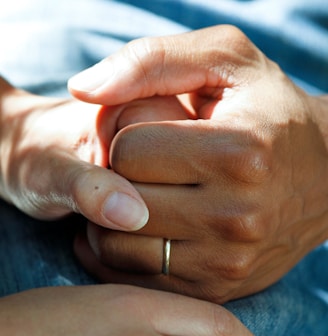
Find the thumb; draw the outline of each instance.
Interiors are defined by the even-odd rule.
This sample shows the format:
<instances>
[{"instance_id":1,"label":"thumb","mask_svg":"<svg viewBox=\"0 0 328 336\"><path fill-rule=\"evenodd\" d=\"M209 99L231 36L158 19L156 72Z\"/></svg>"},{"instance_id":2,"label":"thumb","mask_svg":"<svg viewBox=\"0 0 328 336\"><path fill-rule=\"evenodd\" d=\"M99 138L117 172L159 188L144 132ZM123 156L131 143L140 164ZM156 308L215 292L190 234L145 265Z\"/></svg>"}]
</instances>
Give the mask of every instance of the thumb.
<instances>
[{"instance_id":1,"label":"thumb","mask_svg":"<svg viewBox=\"0 0 328 336\"><path fill-rule=\"evenodd\" d=\"M78 74L69 80L68 87L71 93L78 99L92 103L107 105L116 105L140 98L144 98L156 95L162 96L179 94L196 91L202 88L218 89L211 92L218 96L223 88L238 85L239 72L251 63L248 59L259 52L238 28L227 26L217 26L174 36L146 38L140 39L129 43L118 52L90 68Z\"/></svg>"},{"instance_id":2,"label":"thumb","mask_svg":"<svg viewBox=\"0 0 328 336\"><path fill-rule=\"evenodd\" d=\"M87 164L86 167L81 166L78 170L80 171L71 182L71 188L66 189L70 199L74 200L77 211L93 222L108 228L126 231L137 230L144 226L147 222L149 216L147 207L139 194L129 182L111 170L100 167Z\"/></svg>"},{"instance_id":3,"label":"thumb","mask_svg":"<svg viewBox=\"0 0 328 336\"><path fill-rule=\"evenodd\" d=\"M53 177L53 172L49 178L50 182L44 181L46 174L44 171L43 182L37 192L29 193L27 197L33 197L30 201L26 200L21 208L32 203L34 208L22 209L31 215L40 219L48 219L50 220L64 216L73 211L82 215L92 221L107 228L129 231L140 229L148 222L148 210L140 195L128 181L111 170L72 158L63 157L65 158L57 157L56 166L56 176L61 176L58 179ZM51 194L48 187L44 188L42 185L49 185L51 183L52 189Z\"/></svg>"}]
</instances>

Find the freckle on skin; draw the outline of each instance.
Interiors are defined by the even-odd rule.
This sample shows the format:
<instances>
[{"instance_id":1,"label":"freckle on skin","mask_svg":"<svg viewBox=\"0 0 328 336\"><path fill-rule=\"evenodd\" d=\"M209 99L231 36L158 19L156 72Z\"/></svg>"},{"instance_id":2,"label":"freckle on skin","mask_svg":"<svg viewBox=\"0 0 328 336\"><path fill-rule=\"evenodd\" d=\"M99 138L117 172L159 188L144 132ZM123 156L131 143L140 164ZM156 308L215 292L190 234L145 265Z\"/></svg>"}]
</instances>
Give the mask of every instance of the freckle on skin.
<instances>
[{"instance_id":1,"label":"freckle on skin","mask_svg":"<svg viewBox=\"0 0 328 336\"><path fill-rule=\"evenodd\" d=\"M99 186L95 186L95 188L93 189L98 190L99 188Z\"/></svg>"}]
</instances>

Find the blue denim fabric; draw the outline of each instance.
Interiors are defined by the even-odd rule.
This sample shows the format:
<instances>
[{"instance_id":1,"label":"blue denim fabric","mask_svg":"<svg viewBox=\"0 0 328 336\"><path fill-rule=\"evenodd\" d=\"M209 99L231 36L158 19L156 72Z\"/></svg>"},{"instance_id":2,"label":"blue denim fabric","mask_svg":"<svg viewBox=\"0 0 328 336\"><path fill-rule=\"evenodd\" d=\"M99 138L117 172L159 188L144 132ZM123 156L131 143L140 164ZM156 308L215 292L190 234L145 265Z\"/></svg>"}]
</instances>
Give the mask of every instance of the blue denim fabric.
<instances>
[{"instance_id":1,"label":"blue denim fabric","mask_svg":"<svg viewBox=\"0 0 328 336\"><path fill-rule=\"evenodd\" d=\"M12 80L14 84L42 93L61 94L65 92L66 80L73 74L105 57L116 50L124 43L132 39L149 35L163 35L223 23L236 25L245 32L256 45L275 61L294 79L310 93L328 92L328 8L326 0L247 0L156 0L152 1L144 0L117 1L103 0L51 0L47 1L35 0L17 0L12 4L8 3L0 10L0 41L2 48L0 56L0 73Z\"/></svg>"},{"instance_id":2,"label":"blue denim fabric","mask_svg":"<svg viewBox=\"0 0 328 336\"><path fill-rule=\"evenodd\" d=\"M82 271L80 266L74 256L73 251L73 239L78 229L82 229L83 225L79 217L73 217L62 221L50 222L46 222L38 221L27 216L8 204L0 201L0 255L1 259L0 268L0 297L6 295L33 288L48 286L84 284L92 284L96 281Z\"/></svg>"},{"instance_id":3,"label":"blue denim fabric","mask_svg":"<svg viewBox=\"0 0 328 336\"><path fill-rule=\"evenodd\" d=\"M129 40L147 35L165 35L222 23L234 24L244 31L256 45L275 61L301 86L310 93L328 92L328 9L327 0L162 0L111 1L107 0L18 0L1 7L0 13L0 73L15 85L39 94L67 96L66 82L69 77L114 52ZM89 284L97 282L84 272L75 259L72 249L73 235L78 226L75 217L53 223L37 221L26 216L5 203L0 202L0 296L30 288L44 286ZM256 335L285 335L310 336L328 335L328 244L319 247L307 256L279 282L261 293L228 303L226 307L236 314Z\"/></svg>"}]
</instances>

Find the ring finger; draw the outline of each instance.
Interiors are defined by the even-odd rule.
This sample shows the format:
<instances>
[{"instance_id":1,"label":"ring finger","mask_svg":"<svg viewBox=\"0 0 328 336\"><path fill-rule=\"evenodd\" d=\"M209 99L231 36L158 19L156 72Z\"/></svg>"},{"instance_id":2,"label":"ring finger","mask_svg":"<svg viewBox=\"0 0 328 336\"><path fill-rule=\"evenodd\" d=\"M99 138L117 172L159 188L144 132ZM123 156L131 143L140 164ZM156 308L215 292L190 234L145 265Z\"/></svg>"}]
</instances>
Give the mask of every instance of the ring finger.
<instances>
[{"instance_id":1,"label":"ring finger","mask_svg":"<svg viewBox=\"0 0 328 336\"><path fill-rule=\"evenodd\" d=\"M193 281L197 279L197 272L195 267L186 267L186 265L191 265L191 261L195 259L197 252L192 247L192 242L185 240L166 240L170 238L153 237L137 234L126 233L118 231L112 231L91 223L88 223L87 235L90 246L100 262L109 267L115 270L133 274L162 275L166 268L168 273L172 276L187 281Z\"/></svg>"},{"instance_id":2,"label":"ring finger","mask_svg":"<svg viewBox=\"0 0 328 336\"><path fill-rule=\"evenodd\" d=\"M170 262L170 272L168 276L162 273L162 261L159 256L164 252L159 251L154 259L158 262L156 273L150 274L151 273L133 272L116 268L121 259L116 256L109 260L100 260L91 247L85 234L81 234L76 237L75 244L75 252L82 265L94 276L103 282L110 283L131 284L147 288L156 289L178 293L198 298L204 298L204 293L203 286L197 285L197 281L191 281L181 277L181 273L177 267L177 263L171 255ZM136 258L135 261L138 266L134 266L135 270L140 267L140 259ZM173 246L173 252L176 248L176 245ZM110 263L115 263L113 268ZM178 270L179 276L175 275ZM116 262L112 260L116 257ZM155 272L155 268L151 270Z\"/></svg>"}]
</instances>

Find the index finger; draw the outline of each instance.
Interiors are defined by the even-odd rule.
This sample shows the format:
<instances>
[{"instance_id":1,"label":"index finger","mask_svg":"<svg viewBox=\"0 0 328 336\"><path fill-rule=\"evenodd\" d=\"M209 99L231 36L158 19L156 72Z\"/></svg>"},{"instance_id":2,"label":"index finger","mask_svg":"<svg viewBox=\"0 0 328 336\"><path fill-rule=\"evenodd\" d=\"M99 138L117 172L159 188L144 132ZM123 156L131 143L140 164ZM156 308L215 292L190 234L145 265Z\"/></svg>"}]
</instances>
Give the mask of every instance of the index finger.
<instances>
[{"instance_id":1,"label":"index finger","mask_svg":"<svg viewBox=\"0 0 328 336\"><path fill-rule=\"evenodd\" d=\"M262 58L258 50L239 29L230 26L218 26L173 36L150 38L143 38L129 43L117 53L70 79L68 85L70 92L77 98L86 102L110 105L125 103L134 99L150 97L156 95L164 96L169 95L176 95L197 90L203 88L217 88L210 93L215 96L220 96L222 88L238 85L245 78L239 74L246 67Z\"/></svg>"}]
</instances>

